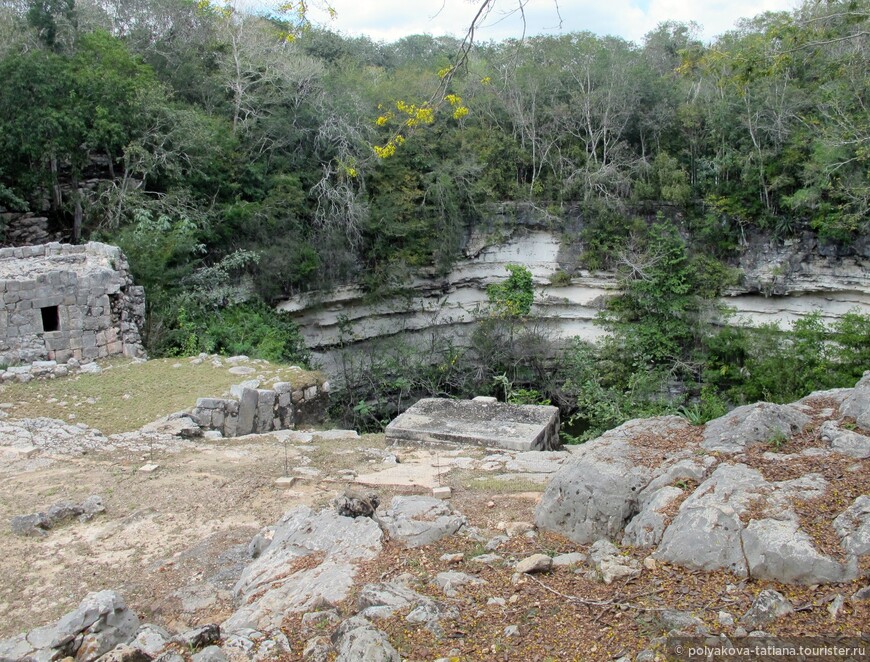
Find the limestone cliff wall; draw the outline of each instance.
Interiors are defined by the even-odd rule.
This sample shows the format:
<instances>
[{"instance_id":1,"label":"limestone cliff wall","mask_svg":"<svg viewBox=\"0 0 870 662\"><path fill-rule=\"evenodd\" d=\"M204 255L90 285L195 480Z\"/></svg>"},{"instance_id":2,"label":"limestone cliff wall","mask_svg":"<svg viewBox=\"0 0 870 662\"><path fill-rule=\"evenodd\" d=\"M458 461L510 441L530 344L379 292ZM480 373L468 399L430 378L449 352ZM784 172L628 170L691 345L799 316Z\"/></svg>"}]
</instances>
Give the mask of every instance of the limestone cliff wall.
<instances>
[{"instance_id":1,"label":"limestone cliff wall","mask_svg":"<svg viewBox=\"0 0 870 662\"><path fill-rule=\"evenodd\" d=\"M557 338L579 337L594 341L604 333L593 321L607 298L617 293L616 276L611 272L591 272L576 268L578 246L564 243L556 233L542 228L540 223L515 224L512 234L501 231L498 223L484 231L470 236L465 255L446 277L421 276L409 285L404 294L373 304L367 301L361 288L349 287L297 296L280 303L279 309L289 312L300 325L307 345L323 363L325 371L333 373L331 352L339 345L398 334L424 342L429 330L448 327L460 341L469 331L478 310L487 304L486 287L507 277L506 264L524 263L533 273L536 290L533 312L547 323ZM821 246L813 236L782 242L752 240L733 265L742 272L741 283L727 292L721 301L735 312L728 324L755 326L774 321L787 329L794 321L818 310L826 321L833 321L852 309L870 315L870 250L843 255ZM558 287L550 282L558 272L571 273L570 281L561 279Z\"/></svg>"}]
</instances>

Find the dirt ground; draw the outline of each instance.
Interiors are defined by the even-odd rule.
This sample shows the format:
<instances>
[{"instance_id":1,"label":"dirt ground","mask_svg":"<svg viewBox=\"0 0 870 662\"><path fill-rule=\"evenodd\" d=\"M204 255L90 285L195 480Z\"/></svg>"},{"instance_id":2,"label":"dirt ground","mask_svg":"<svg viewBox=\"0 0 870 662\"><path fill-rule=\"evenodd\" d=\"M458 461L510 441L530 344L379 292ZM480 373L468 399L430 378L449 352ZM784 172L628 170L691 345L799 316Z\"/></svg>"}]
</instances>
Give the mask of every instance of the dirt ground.
<instances>
[{"instance_id":1,"label":"dirt ground","mask_svg":"<svg viewBox=\"0 0 870 662\"><path fill-rule=\"evenodd\" d=\"M483 537L454 536L420 549L406 550L389 541L380 556L362 567L354 584L388 580L407 572L416 578L415 590L458 607L460 618L446 623L438 638L421 626L410 626L401 615L378 622L404 660L419 661L446 657L459 660L610 660L647 650L664 631L657 615L668 609L690 611L713 632L734 636L735 626L721 626L720 611L739 619L762 589L775 588L792 600L797 613L766 628L771 634L867 637L870 602L848 599L867 582L800 588L742 579L726 573L693 572L663 564L644 565L648 551L625 549L644 568L640 577L607 586L586 575L585 568L559 568L539 576L513 578L513 562L534 553L554 554L588 550L554 534L516 535L496 551L505 561L487 565L473 560L485 551L483 541L499 533L504 522L533 522L535 505L547 479L538 459L519 469L514 455L477 448L454 449L386 446L382 435L308 431L251 436L236 440L164 440L153 446L135 433L107 439L73 427L51 431L52 441L42 446L1 438L16 433L16 413L23 399L10 402L0 406L0 468L0 639L52 622L76 606L88 592L113 588L142 619L176 631L225 619L233 611L232 588L250 558L245 549L253 536L296 505L325 506L357 477L375 488L384 502L394 494L430 494L432 486L447 485L453 489L451 503ZM101 495L107 511L86 522L74 520L49 530L44 537L23 537L12 534L8 522L13 516L46 510L61 500L80 502L92 495ZM477 575L487 583L447 598L430 581L442 570L457 570ZM304 628L298 618L289 618L283 627L293 649L283 658L299 660L307 639L325 633ZM355 613L354 594L337 607L343 617ZM298 477L290 489L276 485L276 479L287 474ZM443 553L463 553L460 562L441 560ZM160 467L152 473L142 473L141 466L154 462ZM552 471L571 454L562 452L554 465L543 470ZM846 598L835 615L830 611L838 596Z\"/></svg>"},{"instance_id":2,"label":"dirt ground","mask_svg":"<svg viewBox=\"0 0 870 662\"><path fill-rule=\"evenodd\" d=\"M368 476L384 472L387 483L398 467L416 469L420 482L442 482L456 486L455 507L484 513L481 523L494 527L500 519L530 519L536 493L499 493L497 511L482 506L490 498L471 482L471 472L449 469L447 456L417 448L385 449L383 435L365 435L358 439L314 440L307 444L287 444L289 472L299 477L290 490L275 485L275 480L284 474L284 443L267 434L236 441L180 441L176 448L158 450L152 459L160 468L149 475L138 470L152 460L148 452L123 450L51 457L40 454L24 460L0 452L0 520L7 523L13 516L41 511L64 499L78 503L94 493L102 497L107 511L85 524L75 520L51 529L44 538L14 536L7 524L0 531L0 639L54 620L75 607L88 592L110 588L120 592L144 622L154 622L176 630L225 618L232 610L231 589L248 558L244 552L248 542L263 527L274 523L286 511L296 505L326 505L350 483L337 477L349 469ZM385 500L393 493L429 493L429 486L405 484L376 486ZM382 456L394 453L406 460L400 465L385 463ZM482 456L482 450L470 449L463 456Z\"/></svg>"}]
</instances>

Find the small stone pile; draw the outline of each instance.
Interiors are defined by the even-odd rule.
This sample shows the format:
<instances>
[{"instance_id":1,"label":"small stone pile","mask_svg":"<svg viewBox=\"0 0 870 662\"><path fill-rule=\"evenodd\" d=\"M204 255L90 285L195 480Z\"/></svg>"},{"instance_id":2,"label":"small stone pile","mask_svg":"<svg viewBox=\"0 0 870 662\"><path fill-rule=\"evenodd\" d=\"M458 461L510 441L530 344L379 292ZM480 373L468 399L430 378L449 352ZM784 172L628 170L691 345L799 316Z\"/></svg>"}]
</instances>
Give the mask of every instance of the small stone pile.
<instances>
[{"instance_id":1,"label":"small stone pile","mask_svg":"<svg viewBox=\"0 0 870 662\"><path fill-rule=\"evenodd\" d=\"M52 379L78 374L96 374L102 371L100 367L96 362L82 362L74 358L69 358L65 364L54 360L48 361L35 361L29 364L9 367L0 371L0 382L11 382L15 381L25 383L35 379L39 380Z\"/></svg>"},{"instance_id":2,"label":"small stone pile","mask_svg":"<svg viewBox=\"0 0 870 662\"><path fill-rule=\"evenodd\" d=\"M15 535L43 537L47 535L47 531L58 525L76 518L81 522L88 522L98 514L105 512L105 508L101 497L97 495L92 495L80 504L67 501L61 501L54 504L45 511L24 515L15 516L10 521L11 530Z\"/></svg>"}]
</instances>

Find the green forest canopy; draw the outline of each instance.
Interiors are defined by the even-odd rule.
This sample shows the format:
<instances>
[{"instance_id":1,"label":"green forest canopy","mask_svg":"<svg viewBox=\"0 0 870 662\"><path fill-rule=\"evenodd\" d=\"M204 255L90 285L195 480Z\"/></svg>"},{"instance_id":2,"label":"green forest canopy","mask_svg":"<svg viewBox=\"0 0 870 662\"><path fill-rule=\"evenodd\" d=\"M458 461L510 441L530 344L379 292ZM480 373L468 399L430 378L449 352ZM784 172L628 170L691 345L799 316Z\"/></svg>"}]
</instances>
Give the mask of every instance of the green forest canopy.
<instances>
[{"instance_id":1,"label":"green forest canopy","mask_svg":"<svg viewBox=\"0 0 870 662\"><path fill-rule=\"evenodd\" d=\"M609 267L630 242L664 241L692 284L712 295L726 283L728 271L713 264L732 255L751 233L788 237L812 230L823 241L846 245L867 234L870 217L870 0L806 2L792 12L768 13L745 20L707 45L696 38L691 25L665 22L638 44L584 32L476 45L456 70L457 39L416 34L387 45L298 24L294 17L256 15L191 0L11 0L0 6L0 207L44 214L73 240L102 239L122 245L149 297L149 345L152 353L226 347L242 319L263 353L279 359L299 355L300 340L270 307L276 299L295 292L359 281L372 292L400 285L421 269L443 274L457 257L466 233L494 202L531 202L548 212L557 233L570 205L584 219L580 236L587 268ZM695 330L678 325L636 337L637 360L661 360L700 341ZM605 321L614 328L647 317L650 301L631 291ZM653 227L656 217L677 223L690 251L682 257L671 230ZM658 302L690 313L694 305L683 291L669 291L676 298Z\"/></svg>"}]
</instances>

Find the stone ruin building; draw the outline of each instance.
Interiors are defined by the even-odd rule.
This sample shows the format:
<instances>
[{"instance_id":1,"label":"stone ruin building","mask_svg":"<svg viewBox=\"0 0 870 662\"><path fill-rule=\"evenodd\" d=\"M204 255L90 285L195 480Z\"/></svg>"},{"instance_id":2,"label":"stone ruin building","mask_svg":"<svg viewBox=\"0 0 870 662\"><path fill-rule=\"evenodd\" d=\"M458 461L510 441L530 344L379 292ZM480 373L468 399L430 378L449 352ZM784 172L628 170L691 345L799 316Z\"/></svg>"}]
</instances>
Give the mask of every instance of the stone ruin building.
<instances>
[{"instance_id":1,"label":"stone ruin building","mask_svg":"<svg viewBox=\"0 0 870 662\"><path fill-rule=\"evenodd\" d=\"M83 363L114 355L137 357L144 355L141 334L144 318L144 288L133 285L126 259L118 247L92 242L84 245L72 245L55 243L0 249L0 365L28 364L38 361L55 361L66 364L71 358Z\"/></svg>"}]
</instances>

